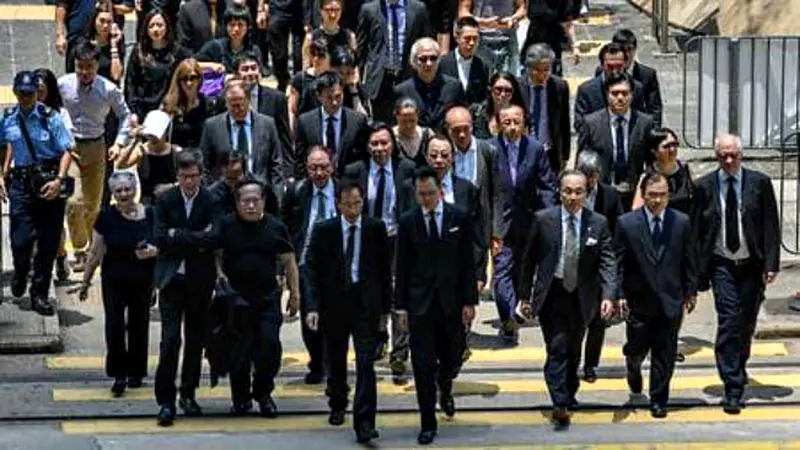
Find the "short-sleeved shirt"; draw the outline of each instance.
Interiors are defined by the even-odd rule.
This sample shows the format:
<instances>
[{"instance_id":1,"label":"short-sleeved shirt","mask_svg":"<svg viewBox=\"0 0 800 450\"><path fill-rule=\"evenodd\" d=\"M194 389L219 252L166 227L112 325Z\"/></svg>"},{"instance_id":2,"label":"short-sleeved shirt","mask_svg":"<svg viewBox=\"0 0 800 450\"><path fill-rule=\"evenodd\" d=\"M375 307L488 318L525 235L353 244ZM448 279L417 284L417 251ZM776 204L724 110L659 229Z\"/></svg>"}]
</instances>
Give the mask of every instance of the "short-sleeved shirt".
<instances>
[{"instance_id":1,"label":"short-sleeved shirt","mask_svg":"<svg viewBox=\"0 0 800 450\"><path fill-rule=\"evenodd\" d=\"M102 262L102 276L107 280L121 280L133 283L151 283L153 279L156 258L140 260L135 256L135 251L139 243L143 241L153 243L152 229L153 221L153 212L149 207L145 208L145 218L140 220L133 220L126 218L115 206L107 206L100 213L95 223L94 229L103 236L106 247L106 251Z\"/></svg>"},{"instance_id":2,"label":"short-sleeved shirt","mask_svg":"<svg viewBox=\"0 0 800 450\"><path fill-rule=\"evenodd\" d=\"M64 153L73 147L73 139L60 113L38 102L33 109L24 117L25 125L34 148L34 154L40 163L50 160L60 159ZM33 164L25 138L22 131L21 118L22 113L19 107L15 106L6 110L0 122L0 147L10 144L12 148L14 167L24 167Z\"/></svg>"},{"instance_id":3,"label":"short-sleeved shirt","mask_svg":"<svg viewBox=\"0 0 800 450\"><path fill-rule=\"evenodd\" d=\"M223 253L222 264L224 272L232 288L248 301L260 301L272 294L277 287L276 278L277 273L276 264L279 255L294 252L290 237L285 224L267 213L259 222L248 222L239 218L237 213L226 215L222 220L219 228L220 242L219 246Z\"/></svg>"}]
</instances>

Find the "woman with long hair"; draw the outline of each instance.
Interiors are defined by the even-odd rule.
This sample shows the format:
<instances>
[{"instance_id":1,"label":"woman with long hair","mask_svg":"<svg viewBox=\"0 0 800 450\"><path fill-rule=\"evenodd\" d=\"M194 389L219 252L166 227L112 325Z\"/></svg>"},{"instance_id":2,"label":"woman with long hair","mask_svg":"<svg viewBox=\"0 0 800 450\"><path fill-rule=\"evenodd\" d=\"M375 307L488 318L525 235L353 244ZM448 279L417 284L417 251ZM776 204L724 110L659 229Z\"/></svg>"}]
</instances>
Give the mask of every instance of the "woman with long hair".
<instances>
[{"instance_id":1,"label":"woman with long hair","mask_svg":"<svg viewBox=\"0 0 800 450\"><path fill-rule=\"evenodd\" d=\"M104 0L98 3L93 17L86 31L84 38L96 44L100 49L99 65L97 73L115 83L119 84L124 72L125 45L123 32L114 21L114 10L110 1ZM74 57L70 54L69 58Z\"/></svg>"},{"instance_id":2,"label":"woman with long hair","mask_svg":"<svg viewBox=\"0 0 800 450\"><path fill-rule=\"evenodd\" d=\"M498 115L500 110L504 107L510 104L521 106L523 111L527 111L522 95L520 86L515 76L509 72L497 72L490 78L488 88L489 92L487 98L484 102L470 108L473 117L474 127L474 135L480 139L490 139L497 136L499 130L497 126L499 121Z\"/></svg>"},{"instance_id":3,"label":"woman with long hair","mask_svg":"<svg viewBox=\"0 0 800 450\"><path fill-rule=\"evenodd\" d=\"M197 60L193 59L185 59L178 64L172 76L169 88L162 102L161 109L172 117L169 140L172 144L185 149L198 147L202 128L205 121L213 112L213 105L200 92L200 86L202 79L202 70Z\"/></svg>"},{"instance_id":4,"label":"woman with long hair","mask_svg":"<svg viewBox=\"0 0 800 450\"><path fill-rule=\"evenodd\" d=\"M392 128L393 133L397 144L397 148L399 156L408 160L415 164L416 167L427 165L426 156L428 139L433 133L430 128L419 125L419 105L411 98L405 97L398 100L395 106L395 115L397 119L397 125Z\"/></svg>"},{"instance_id":5,"label":"woman with long hair","mask_svg":"<svg viewBox=\"0 0 800 450\"><path fill-rule=\"evenodd\" d=\"M320 26L306 35L303 45L303 68L307 69L311 63L309 51L311 43L318 39L323 38L328 44L328 51L332 56L338 49L343 48L355 54L357 44L355 34L350 30L341 27L340 24L342 16L343 4L342 0L319 0L319 4Z\"/></svg>"},{"instance_id":6,"label":"woman with long hair","mask_svg":"<svg viewBox=\"0 0 800 450\"><path fill-rule=\"evenodd\" d=\"M297 119L300 115L319 106L319 103L317 99L315 86L316 78L321 74L331 69L330 57L327 40L321 38L312 42L309 50L311 61L310 67L303 71L295 74L290 84L288 91L288 102L290 129L295 134Z\"/></svg>"}]
</instances>

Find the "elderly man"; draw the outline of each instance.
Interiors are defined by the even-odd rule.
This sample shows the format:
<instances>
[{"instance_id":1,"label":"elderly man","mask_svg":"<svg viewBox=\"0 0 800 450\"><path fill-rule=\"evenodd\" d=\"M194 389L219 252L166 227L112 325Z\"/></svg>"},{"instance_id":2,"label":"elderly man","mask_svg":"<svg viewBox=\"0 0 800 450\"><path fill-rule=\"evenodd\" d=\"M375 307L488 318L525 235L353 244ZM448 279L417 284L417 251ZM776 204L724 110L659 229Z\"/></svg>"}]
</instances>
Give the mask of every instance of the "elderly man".
<instances>
[{"instance_id":1,"label":"elderly man","mask_svg":"<svg viewBox=\"0 0 800 450\"><path fill-rule=\"evenodd\" d=\"M442 74L439 70L440 50L439 44L435 40L428 38L424 38L415 42L411 49L410 63L416 73L411 78L396 86L394 91L397 99L407 97L413 99L419 107L419 125L438 129L443 123L445 113L450 106L457 105L467 106L467 101L461 86L458 80Z\"/></svg>"},{"instance_id":2,"label":"elderly man","mask_svg":"<svg viewBox=\"0 0 800 450\"><path fill-rule=\"evenodd\" d=\"M741 138L734 135L722 135L715 144L719 169L700 178L696 185L693 229L697 237L700 290L712 288L718 321L715 349L717 367L724 386L723 408L726 413L737 414L741 411L743 390L748 381L746 366L760 306L764 298L765 287L774 281L780 266L781 231L774 191L769 177L758 171L742 168Z\"/></svg>"}]
</instances>

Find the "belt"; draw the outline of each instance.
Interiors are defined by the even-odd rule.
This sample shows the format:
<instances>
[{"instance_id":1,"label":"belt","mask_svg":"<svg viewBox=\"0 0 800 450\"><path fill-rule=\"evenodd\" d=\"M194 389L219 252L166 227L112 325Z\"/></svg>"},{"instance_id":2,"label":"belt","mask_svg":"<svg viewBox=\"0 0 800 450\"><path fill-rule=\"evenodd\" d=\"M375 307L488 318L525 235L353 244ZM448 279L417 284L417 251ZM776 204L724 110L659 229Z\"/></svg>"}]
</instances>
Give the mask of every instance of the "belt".
<instances>
[{"instance_id":1,"label":"belt","mask_svg":"<svg viewBox=\"0 0 800 450\"><path fill-rule=\"evenodd\" d=\"M722 262L731 265L735 267L739 267L744 266L751 262L751 258L733 259L729 258L719 255L715 255L716 258Z\"/></svg>"},{"instance_id":2,"label":"belt","mask_svg":"<svg viewBox=\"0 0 800 450\"><path fill-rule=\"evenodd\" d=\"M101 135L101 136L93 138L75 138L76 143L83 143L94 142L104 138L105 137Z\"/></svg>"}]
</instances>

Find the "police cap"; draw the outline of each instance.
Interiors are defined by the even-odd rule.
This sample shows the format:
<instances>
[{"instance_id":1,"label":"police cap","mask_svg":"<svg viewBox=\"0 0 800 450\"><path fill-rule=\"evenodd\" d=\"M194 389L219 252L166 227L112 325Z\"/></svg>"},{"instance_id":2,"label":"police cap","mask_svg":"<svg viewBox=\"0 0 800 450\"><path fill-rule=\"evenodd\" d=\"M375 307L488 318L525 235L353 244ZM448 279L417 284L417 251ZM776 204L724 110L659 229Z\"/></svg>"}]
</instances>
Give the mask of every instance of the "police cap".
<instances>
[{"instance_id":1,"label":"police cap","mask_svg":"<svg viewBox=\"0 0 800 450\"><path fill-rule=\"evenodd\" d=\"M35 77L34 73L31 71L19 71L14 78L13 89L15 93L26 94L36 93L38 89L38 84Z\"/></svg>"}]
</instances>

